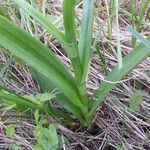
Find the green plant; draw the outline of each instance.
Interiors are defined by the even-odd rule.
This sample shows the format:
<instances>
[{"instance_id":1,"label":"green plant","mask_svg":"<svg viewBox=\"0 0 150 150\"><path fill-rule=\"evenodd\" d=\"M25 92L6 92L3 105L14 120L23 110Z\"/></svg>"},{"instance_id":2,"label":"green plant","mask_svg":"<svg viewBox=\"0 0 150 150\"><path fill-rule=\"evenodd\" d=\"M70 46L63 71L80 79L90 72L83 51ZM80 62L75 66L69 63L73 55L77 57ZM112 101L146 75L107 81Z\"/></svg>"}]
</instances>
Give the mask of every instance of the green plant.
<instances>
[{"instance_id":1,"label":"green plant","mask_svg":"<svg viewBox=\"0 0 150 150\"><path fill-rule=\"evenodd\" d=\"M132 28L137 30L137 32L141 32L141 28L142 28L141 24L144 22L145 18L145 13L147 9L150 2L150 0L143 0L139 2L136 0L132 0L130 1L131 7L131 11L132 15L131 16ZM133 35L132 40L132 47L135 47L137 42L137 40ZM141 6L138 6L139 5Z\"/></svg>"},{"instance_id":2,"label":"green plant","mask_svg":"<svg viewBox=\"0 0 150 150\"><path fill-rule=\"evenodd\" d=\"M92 50L91 47L92 39L93 17L94 4L94 0L83 0L83 11L81 29L79 41L77 44L76 31L75 16L75 12L76 0L63 0L63 11L64 31L59 30L45 17L41 13L28 3L24 0L11 0L14 2L21 8L29 14L36 20L49 30L49 32L55 36L65 49L67 54L71 61L74 72L73 76L59 60L52 51L51 51L45 46L15 25L3 16L0 16L0 45L8 50L15 55L20 58L30 66L36 70L42 75L47 78L54 88L58 88L59 92L56 96L55 100L66 109L70 112L76 116L83 125L87 125L91 120L94 113L96 109L115 85L137 65L150 55L150 49L147 45L141 44L132 50L123 60L122 67L117 66L110 72L106 78L107 82L103 82L99 88L94 92L92 97L89 98L87 94L87 83ZM58 117L61 116L68 118L67 115L62 112L58 109L52 107L44 103L40 104L36 103L28 98L23 97L1 86L0 89L0 97L6 100L14 101L19 107L28 108L38 109L41 111ZM149 41L150 38L146 39L143 38L142 41L144 44L143 40Z\"/></svg>"},{"instance_id":3,"label":"green plant","mask_svg":"<svg viewBox=\"0 0 150 150\"><path fill-rule=\"evenodd\" d=\"M137 91L131 95L129 105L130 108L135 111L139 111L140 109L140 105L142 101L143 96L144 96L147 94L142 91Z\"/></svg>"},{"instance_id":4,"label":"green plant","mask_svg":"<svg viewBox=\"0 0 150 150\"><path fill-rule=\"evenodd\" d=\"M12 148L14 150L19 150L19 146L16 144L20 144L14 139L15 131L16 126L14 124L10 124L6 126L6 136L12 139L13 139Z\"/></svg>"},{"instance_id":5,"label":"green plant","mask_svg":"<svg viewBox=\"0 0 150 150\"><path fill-rule=\"evenodd\" d=\"M14 136L15 132L15 126L12 124L8 125L6 127L7 130L6 131L6 136L10 138L13 136Z\"/></svg>"},{"instance_id":6,"label":"green plant","mask_svg":"<svg viewBox=\"0 0 150 150\"><path fill-rule=\"evenodd\" d=\"M58 138L56 128L56 124L52 123L47 127L49 128L44 127L45 124L48 124L48 121L45 119L40 119L39 113L37 109L35 112L35 118L36 126L34 130L34 135L37 142L34 146L33 145L34 150L57 150L58 148L59 141Z\"/></svg>"}]
</instances>

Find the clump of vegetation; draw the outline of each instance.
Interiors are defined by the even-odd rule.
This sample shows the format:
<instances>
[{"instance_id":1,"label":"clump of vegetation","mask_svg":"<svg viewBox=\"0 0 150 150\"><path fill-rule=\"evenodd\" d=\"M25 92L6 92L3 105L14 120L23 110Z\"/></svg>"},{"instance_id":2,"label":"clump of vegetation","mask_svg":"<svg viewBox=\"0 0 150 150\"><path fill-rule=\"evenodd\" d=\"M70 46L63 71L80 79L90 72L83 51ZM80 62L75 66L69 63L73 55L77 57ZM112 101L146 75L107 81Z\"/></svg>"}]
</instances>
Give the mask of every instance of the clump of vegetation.
<instances>
[{"instance_id":1,"label":"clump of vegetation","mask_svg":"<svg viewBox=\"0 0 150 150\"><path fill-rule=\"evenodd\" d=\"M53 35L60 44L64 48L65 52L71 63L71 67L67 68L46 44L43 44L38 40L23 30L11 21L11 19L3 8L0 12L0 46L9 51L28 65L37 80L39 84L41 93L35 95L21 95L9 89L1 83L0 88L0 96L3 100L11 102L21 110L25 110L31 108L34 110L38 110L42 114L53 116L56 119L62 118L70 124L72 124L79 121L84 127L89 126L94 118L96 110L105 99L105 98L115 85L138 65L150 55L150 37L145 38L139 34L140 30L141 18L144 14L148 1L145 2L143 7L139 16L137 28L132 28L129 26L125 29L133 35L132 44L133 50L128 53L124 58L122 58L120 42L120 34L118 12L119 3L117 0L111 3L113 9L109 11L108 5L106 4L109 26L108 25L109 36L112 35L111 31L112 22L110 22L110 11L116 17L115 24L116 24L117 42L116 48L117 48L118 65L108 72L106 62L105 56L101 51L97 50L105 72L107 75L105 79L96 90L93 90L91 94L88 94L88 82L93 50L99 44L93 40L94 16L94 0L83 0L81 23L80 18L76 13L75 9L78 3L76 0L63 0L62 6L63 22L63 29L58 29L56 24L53 24L52 20L45 16L45 12L43 13L24 0L12 0L16 7L17 7L29 15L41 25L48 30L49 34ZM40 140L45 134L41 133L39 138L37 135L39 130L44 132L50 132L51 128L55 128L54 124L51 124L47 129L42 127L44 126L37 121L36 120L37 127L34 132L39 145L41 146ZM142 97L140 94L140 100L137 96L132 96L130 106L130 108L134 107L134 111L138 107ZM55 101L67 111L67 112L59 108L54 106ZM1 71L3 75L10 62L8 62ZM134 27L134 16L133 12L131 16L132 22L132 27ZM137 39L142 42L138 45L136 44ZM48 91L45 85L48 84ZM48 143L49 142L53 139L48 139ZM110 41L113 39L110 36ZM57 141L56 132L55 137ZM126 11L122 12L126 14ZM134 100L137 101L138 105ZM133 2L131 6L133 7Z\"/></svg>"}]
</instances>

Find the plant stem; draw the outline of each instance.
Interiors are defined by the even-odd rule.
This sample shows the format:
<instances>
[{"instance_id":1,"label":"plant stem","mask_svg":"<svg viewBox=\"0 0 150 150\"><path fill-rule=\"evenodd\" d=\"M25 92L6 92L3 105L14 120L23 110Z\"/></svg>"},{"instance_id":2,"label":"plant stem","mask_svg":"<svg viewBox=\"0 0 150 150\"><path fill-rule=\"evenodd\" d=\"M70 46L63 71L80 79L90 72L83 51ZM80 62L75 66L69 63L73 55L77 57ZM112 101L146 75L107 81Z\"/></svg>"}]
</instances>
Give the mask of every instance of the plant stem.
<instances>
[{"instance_id":1,"label":"plant stem","mask_svg":"<svg viewBox=\"0 0 150 150\"><path fill-rule=\"evenodd\" d=\"M80 83L81 78L82 74L81 65L78 52L76 36L75 29L75 12L76 0L63 0L63 17L65 32L66 41L72 45L70 48L72 50L68 50L66 51L71 51L72 53L72 57L71 55L69 56L71 60L75 74L75 79L76 77L77 84Z\"/></svg>"}]
</instances>

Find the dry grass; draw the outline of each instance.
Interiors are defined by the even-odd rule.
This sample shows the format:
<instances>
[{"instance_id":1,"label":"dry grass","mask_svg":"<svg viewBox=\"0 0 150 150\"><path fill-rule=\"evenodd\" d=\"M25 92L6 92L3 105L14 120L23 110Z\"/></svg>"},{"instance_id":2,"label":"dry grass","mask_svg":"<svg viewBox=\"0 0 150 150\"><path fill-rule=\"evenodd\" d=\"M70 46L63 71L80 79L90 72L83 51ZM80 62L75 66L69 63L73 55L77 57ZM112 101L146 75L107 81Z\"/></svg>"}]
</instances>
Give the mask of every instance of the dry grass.
<instances>
[{"instance_id":1,"label":"dry grass","mask_svg":"<svg viewBox=\"0 0 150 150\"><path fill-rule=\"evenodd\" d=\"M148 75L150 71L150 57L146 60L135 69L124 79L118 82L118 84L107 97L105 101L98 108L92 123L87 129L80 126L72 127L67 127L61 120L59 121L58 131L62 141L62 149L67 150L104 150L102 149L109 150L114 149L123 150L146 150L150 149L150 96L148 95L143 97L142 102L140 106L140 110L134 111L128 108L130 97L136 90L142 90L150 94L150 76ZM35 126L33 117L27 119L23 112L19 114L10 109L2 108L0 110L1 117L0 128L0 149L11 149L11 144L15 141L19 142L20 149L33 149L32 145L35 141L33 134L33 130ZM67 67L70 67L70 62L61 47L54 38L49 36L46 30L44 29L29 16L22 12L21 22L16 15L16 10L12 7L11 3L7 0L7 2L2 2L3 7L10 10L9 14L13 19L16 22L33 36L42 38L44 42L48 44ZM22 94L37 93L39 90L37 82L33 78L29 69L24 65L13 61L8 68L7 72L3 78L3 82L10 88L17 92ZM95 21L94 31L98 41L102 43L109 71L117 64L116 41L115 26L112 27L112 37L111 46L112 50L109 50L110 41L108 37L107 28L107 23L102 31L98 36L99 31L98 26L107 18L105 10ZM105 76L99 61L99 57L94 50L89 77L90 77L88 91L90 96L92 93L93 89L96 89L104 79ZM125 25L129 23L129 19L120 14L119 19L121 27L121 35L120 39L123 56L124 55L132 50L130 43L131 41L131 35L125 31ZM43 11L52 14L61 16L61 5L59 0L53 2L49 1L49 3L45 5ZM6 125L10 124L16 124L16 131L13 138L9 138L5 135ZM2 52L0 54L0 64L4 63L10 58ZM145 29L140 33L147 36L150 32L149 29ZM28 26L27 22L31 22L35 25L33 30ZM81 3L77 8L78 15L81 16ZM122 7L126 7L129 5L129 1L125 1L122 5ZM60 21L59 28L63 28ZM43 1L38 1L41 6Z\"/></svg>"}]
</instances>

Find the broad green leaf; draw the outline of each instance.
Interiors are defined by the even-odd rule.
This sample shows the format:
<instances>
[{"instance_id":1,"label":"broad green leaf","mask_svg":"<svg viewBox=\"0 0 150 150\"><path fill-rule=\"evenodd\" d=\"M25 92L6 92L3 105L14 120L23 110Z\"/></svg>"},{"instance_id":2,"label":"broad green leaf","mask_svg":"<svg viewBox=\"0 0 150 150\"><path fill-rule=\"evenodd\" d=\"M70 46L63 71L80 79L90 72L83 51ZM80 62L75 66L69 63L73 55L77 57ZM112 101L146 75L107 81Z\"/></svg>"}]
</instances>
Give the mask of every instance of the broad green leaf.
<instances>
[{"instance_id":1,"label":"broad green leaf","mask_svg":"<svg viewBox=\"0 0 150 150\"><path fill-rule=\"evenodd\" d=\"M83 8L82 23L80 35L79 44L78 46L79 50L79 55L82 67L83 72L82 83L83 84L87 81L87 77L89 70L90 61L91 57L91 42L92 38L93 22L93 16L94 4L94 0L83 0Z\"/></svg>"},{"instance_id":2,"label":"broad green leaf","mask_svg":"<svg viewBox=\"0 0 150 150\"><path fill-rule=\"evenodd\" d=\"M141 44L135 48L130 52L127 55L123 60L123 66L120 70L117 65L108 75L105 80L106 81L103 81L99 88L96 90L93 96L93 97L95 100L93 101L90 114L94 114L93 113L98 106L98 105L104 101L104 99L106 96L117 83L118 82L131 71L140 63L147 57L150 56L150 48L147 48L145 45ZM150 37L146 39L150 41Z\"/></svg>"},{"instance_id":3,"label":"broad green leaf","mask_svg":"<svg viewBox=\"0 0 150 150\"><path fill-rule=\"evenodd\" d=\"M20 58L32 67L37 69L40 73L47 77L50 81L54 83L73 104L80 107L82 106L76 85L76 84L73 78L68 72L66 68L64 66L49 49L42 44L40 42L33 38L6 19L4 17L0 16L0 45L3 46L18 57Z\"/></svg>"}]
</instances>

